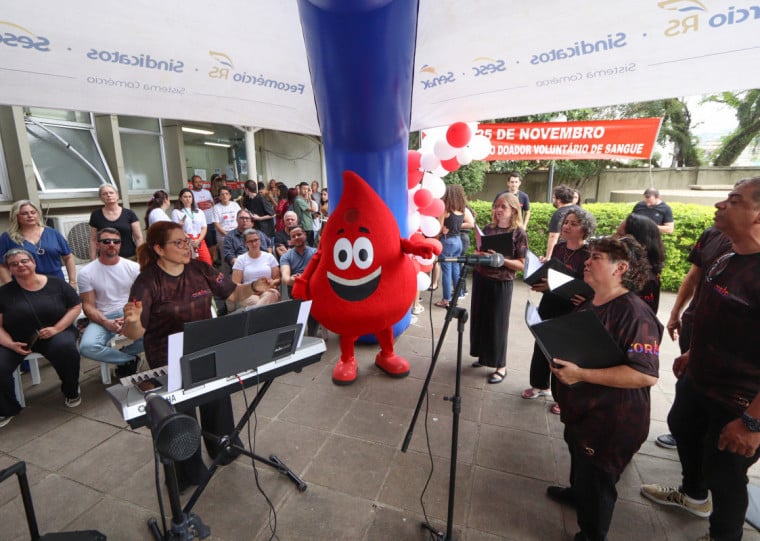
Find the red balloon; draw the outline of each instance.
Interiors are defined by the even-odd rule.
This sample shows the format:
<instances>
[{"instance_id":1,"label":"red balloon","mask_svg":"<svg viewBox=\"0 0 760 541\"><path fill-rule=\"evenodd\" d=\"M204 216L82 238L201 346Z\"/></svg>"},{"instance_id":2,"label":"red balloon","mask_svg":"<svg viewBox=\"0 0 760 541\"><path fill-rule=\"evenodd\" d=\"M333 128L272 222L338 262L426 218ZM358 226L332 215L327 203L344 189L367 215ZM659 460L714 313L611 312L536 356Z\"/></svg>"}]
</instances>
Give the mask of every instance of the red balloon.
<instances>
[{"instance_id":1,"label":"red balloon","mask_svg":"<svg viewBox=\"0 0 760 541\"><path fill-rule=\"evenodd\" d=\"M408 150L408 167L409 171L420 169L420 163L422 154L416 150Z\"/></svg>"},{"instance_id":2,"label":"red balloon","mask_svg":"<svg viewBox=\"0 0 760 541\"><path fill-rule=\"evenodd\" d=\"M449 127L446 134L446 139L450 146L456 148L461 148L466 146L470 141L472 134L469 126L463 122L456 122Z\"/></svg>"},{"instance_id":3,"label":"red balloon","mask_svg":"<svg viewBox=\"0 0 760 541\"><path fill-rule=\"evenodd\" d=\"M408 170L407 185L408 189L412 189L418 185L424 176L424 172L419 170L414 171Z\"/></svg>"},{"instance_id":4,"label":"red balloon","mask_svg":"<svg viewBox=\"0 0 760 541\"><path fill-rule=\"evenodd\" d=\"M456 156L448 160L441 160L441 166L447 171L452 172L458 170L460 166Z\"/></svg>"},{"instance_id":5,"label":"red balloon","mask_svg":"<svg viewBox=\"0 0 760 541\"><path fill-rule=\"evenodd\" d=\"M423 208L419 209L420 214L427 216L436 217L440 216L445 210L445 205L441 199L434 198L429 205Z\"/></svg>"},{"instance_id":6,"label":"red balloon","mask_svg":"<svg viewBox=\"0 0 760 541\"><path fill-rule=\"evenodd\" d=\"M431 193L428 189L422 188L414 193L413 199L416 206L421 209L429 206L433 198Z\"/></svg>"}]
</instances>

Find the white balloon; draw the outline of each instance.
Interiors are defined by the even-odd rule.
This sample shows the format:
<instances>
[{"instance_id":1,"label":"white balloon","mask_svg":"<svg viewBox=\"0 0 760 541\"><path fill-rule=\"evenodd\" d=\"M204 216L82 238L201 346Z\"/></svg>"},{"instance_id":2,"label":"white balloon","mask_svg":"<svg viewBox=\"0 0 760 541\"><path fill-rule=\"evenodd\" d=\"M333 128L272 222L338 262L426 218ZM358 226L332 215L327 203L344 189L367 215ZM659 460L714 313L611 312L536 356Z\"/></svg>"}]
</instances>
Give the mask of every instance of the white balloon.
<instances>
[{"instance_id":1,"label":"white balloon","mask_svg":"<svg viewBox=\"0 0 760 541\"><path fill-rule=\"evenodd\" d=\"M418 272L417 277L417 291L425 291L429 288L431 284L431 280L430 276L426 273L422 272Z\"/></svg>"},{"instance_id":2,"label":"white balloon","mask_svg":"<svg viewBox=\"0 0 760 541\"><path fill-rule=\"evenodd\" d=\"M431 171L431 174L439 178L442 178L449 174L449 171L445 169L441 164L437 168Z\"/></svg>"},{"instance_id":3,"label":"white balloon","mask_svg":"<svg viewBox=\"0 0 760 541\"><path fill-rule=\"evenodd\" d=\"M423 234L428 237L433 237L437 236L440 231L441 225L437 218L429 216L421 216L420 228Z\"/></svg>"},{"instance_id":4,"label":"white balloon","mask_svg":"<svg viewBox=\"0 0 760 541\"><path fill-rule=\"evenodd\" d=\"M478 160L484 160L491 152L491 143L490 139L481 135L473 137L468 145L473 159Z\"/></svg>"},{"instance_id":5,"label":"white balloon","mask_svg":"<svg viewBox=\"0 0 760 541\"><path fill-rule=\"evenodd\" d=\"M457 153L457 160L461 165L465 165L469 164L472 160L472 154L470 150L466 147L460 149Z\"/></svg>"},{"instance_id":6,"label":"white balloon","mask_svg":"<svg viewBox=\"0 0 760 541\"><path fill-rule=\"evenodd\" d=\"M475 122L467 122L468 127L470 128L471 132L473 135L477 132L479 124L477 121L473 121Z\"/></svg>"},{"instance_id":7,"label":"white balloon","mask_svg":"<svg viewBox=\"0 0 760 541\"><path fill-rule=\"evenodd\" d=\"M441 139L436 142L434 146L434 153L437 158L442 161L452 159L456 154L456 149L450 146L445 139Z\"/></svg>"},{"instance_id":8,"label":"white balloon","mask_svg":"<svg viewBox=\"0 0 760 541\"><path fill-rule=\"evenodd\" d=\"M407 230L410 234L416 232L420 227L420 223L421 217L420 213L416 210L415 210L408 213L407 220ZM408 208L415 208L413 205Z\"/></svg>"},{"instance_id":9,"label":"white balloon","mask_svg":"<svg viewBox=\"0 0 760 541\"><path fill-rule=\"evenodd\" d=\"M433 148L435 143L438 139L437 137L433 136L426 132L423 131L424 135L421 141L420 149L419 150L422 154L431 153L433 152Z\"/></svg>"},{"instance_id":10,"label":"white balloon","mask_svg":"<svg viewBox=\"0 0 760 541\"><path fill-rule=\"evenodd\" d=\"M436 155L432 153L426 153L421 156L421 168L426 171L431 171L439 167L440 167L440 161Z\"/></svg>"},{"instance_id":11,"label":"white balloon","mask_svg":"<svg viewBox=\"0 0 760 541\"><path fill-rule=\"evenodd\" d=\"M434 198L440 198L444 195L445 191L445 183L441 178L429 173L425 173L422 180L422 187L429 190Z\"/></svg>"}]
</instances>

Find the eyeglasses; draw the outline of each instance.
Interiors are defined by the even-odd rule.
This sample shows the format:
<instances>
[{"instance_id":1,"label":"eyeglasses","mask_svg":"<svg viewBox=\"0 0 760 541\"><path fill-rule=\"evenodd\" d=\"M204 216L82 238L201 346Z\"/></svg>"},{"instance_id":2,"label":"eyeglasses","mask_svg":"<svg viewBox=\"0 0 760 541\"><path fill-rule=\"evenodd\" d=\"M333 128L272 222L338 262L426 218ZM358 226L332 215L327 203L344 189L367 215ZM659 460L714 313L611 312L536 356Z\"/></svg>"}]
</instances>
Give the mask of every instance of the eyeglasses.
<instances>
[{"instance_id":1,"label":"eyeglasses","mask_svg":"<svg viewBox=\"0 0 760 541\"><path fill-rule=\"evenodd\" d=\"M246 221L251 221L252 219L251 217L247 216L240 216L236 219Z\"/></svg>"},{"instance_id":2,"label":"eyeglasses","mask_svg":"<svg viewBox=\"0 0 760 541\"><path fill-rule=\"evenodd\" d=\"M711 283L719 276L724 272L728 265L730 258L735 255L735 252L729 252L724 254L717 259L715 261L708 270L706 274L706 280Z\"/></svg>"},{"instance_id":3,"label":"eyeglasses","mask_svg":"<svg viewBox=\"0 0 760 541\"><path fill-rule=\"evenodd\" d=\"M32 262L32 260L28 258L24 258L26 259L21 259L17 261L9 262L8 265L10 267L17 267L21 265L27 266L28 265Z\"/></svg>"},{"instance_id":4,"label":"eyeglasses","mask_svg":"<svg viewBox=\"0 0 760 541\"><path fill-rule=\"evenodd\" d=\"M106 245L118 245L122 243L123 242L119 239L103 239L99 241L99 242Z\"/></svg>"},{"instance_id":5,"label":"eyeglasses","mask_svg":"<svg viewBox=\"0 0 760 541\"><path fill-rule=\"evenodd\" d=\"M168 241L167 242L166 244L171 244L180 249L183 248L190 246L190 239L184 238L186 239L180 239Z\"/></svg>"},{"instance_id":6,"label":"eyeglasses","mask_svg":"<svg viewBox=\"0 0 760 541\"><path fill-rule=\"evenodd\" d=\"M250 239L245 241L245 243L253 243L260 242L260 239L256 238L252 239Z\"/></svg>"}]
</instances>

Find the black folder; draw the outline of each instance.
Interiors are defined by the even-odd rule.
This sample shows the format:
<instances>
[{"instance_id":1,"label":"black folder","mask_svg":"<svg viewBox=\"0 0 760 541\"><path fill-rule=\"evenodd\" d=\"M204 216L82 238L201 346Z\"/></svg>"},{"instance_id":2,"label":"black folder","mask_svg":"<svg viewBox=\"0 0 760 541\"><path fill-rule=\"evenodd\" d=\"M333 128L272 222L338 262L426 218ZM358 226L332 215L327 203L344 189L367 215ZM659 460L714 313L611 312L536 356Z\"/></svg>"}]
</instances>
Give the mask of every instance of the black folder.
<instances>
[{"instance_id":1,"label":"black folder","mask_svg":"<svg viewBox=\"0 0 760 541\"><path fill-rule=\"evenodd\" d=\"M625 363L624 353L592 310L578 311L551 319L541 321L535 306L528 301L526 305L525 317L528 327L540 348L550 363L553 358L557 358L572 362L583 368L606 368Z\"/></svg>"},{"instance_id":2,"label":"black folder","mask_svg":"<svg viewBox=\"0 0 760 541\"><path fill-rule=\"evenodd\" d=\"M553 293L570 301L576 294L588 299L594 298L594 290L583 280L571 276L563 272L550 268L547 272L547 279L549 290Z\"/></svg>"},{"instance_id":3,"label":"black folder","mask_svg":"<svg viewBox=\"0 0 760 541\"><path fill-rule=\"evenodd\" d=\"M559 272L566 272L566 268L559 260L552 258L542 264L538 257L532 251L527 250L524 274L523 281L529 285L533 285L547 278L548 270L553 269Z\"/></svg>"},{"instance_id":4,"label":"black folder","mask_svg":"<svg viewBox=\"0 0 760 541\"><path fill-rule=\"evenodd\" d=\"M512 258L514 250L513 247L513 233L503 233L487 235L483 234L482 230L476 225L476 245L479 250L485 252L492 250L503 255L506 258Z\"/></svg>"}]
</instances>

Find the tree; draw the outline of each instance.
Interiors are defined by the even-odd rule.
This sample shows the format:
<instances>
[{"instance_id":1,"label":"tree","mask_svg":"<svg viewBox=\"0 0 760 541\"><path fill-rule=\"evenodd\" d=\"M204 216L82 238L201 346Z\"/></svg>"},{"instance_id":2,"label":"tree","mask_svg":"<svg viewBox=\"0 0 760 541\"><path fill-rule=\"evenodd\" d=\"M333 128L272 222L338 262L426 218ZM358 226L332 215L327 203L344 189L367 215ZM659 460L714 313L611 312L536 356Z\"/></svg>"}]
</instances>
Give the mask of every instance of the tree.
<instances>
[{"instance_id":1,"label":"tree","mask_svg":"<svg viewBox=\"0 0 760 541\"><path fill-rule=\"evenodd\" d=\"M461 184L467 196L481 191L483 187L485 174L489 167L487 162L483 161L472 161L469 165L462 166L457 170L446 175L443 179L446 184Z\"/></svg>"},{"instance_id":2,"label":"tree","mask_svg":"<svg viewBox=\"0 0 760 541\"><path fill-rule=\"evenodd\" d=\"M733 164L748 145L757 141L760 136L760 89L752 89L735 93L731 92L724 92L718 95L712 95L705 98L702 102L712 102L724 104L735 109L738 125L732 133L725 137L713 160L713 166L729 166Z\"/></svg>"}]
</instances>

